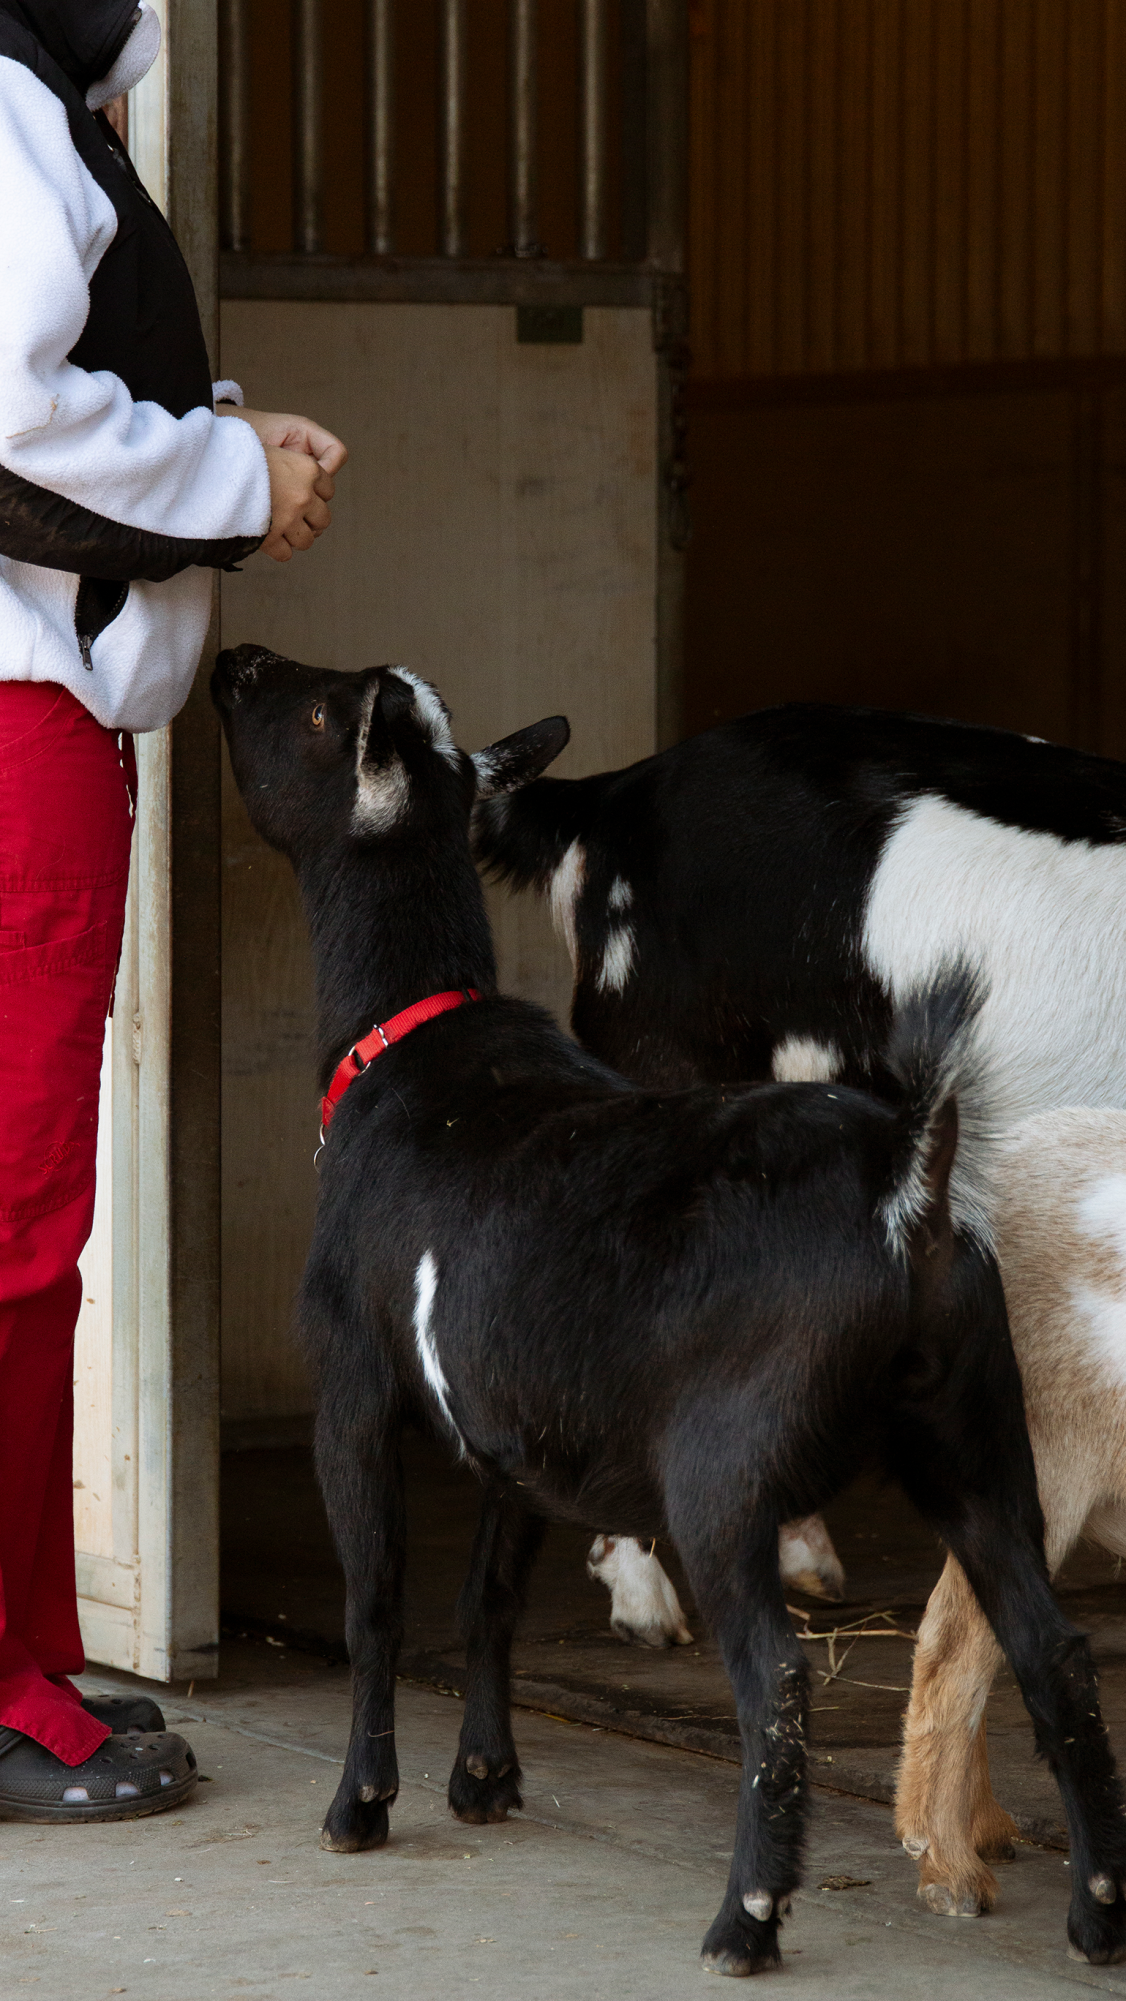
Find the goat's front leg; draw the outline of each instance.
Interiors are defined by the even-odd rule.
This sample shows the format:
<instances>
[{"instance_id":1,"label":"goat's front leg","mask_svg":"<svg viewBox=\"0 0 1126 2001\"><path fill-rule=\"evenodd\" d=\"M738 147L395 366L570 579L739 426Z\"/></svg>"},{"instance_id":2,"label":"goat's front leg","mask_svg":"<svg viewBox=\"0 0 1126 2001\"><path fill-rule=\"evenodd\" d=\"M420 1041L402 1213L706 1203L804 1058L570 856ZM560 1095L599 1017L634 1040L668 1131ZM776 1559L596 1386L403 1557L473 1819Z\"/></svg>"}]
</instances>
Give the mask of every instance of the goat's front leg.
<instances>
[{"instance_id":1,"label":"goat's front leg","mask_svg":"<svg viewBox=\"0 0 1126 2001\"><path fill-rule=\"evenodd\" d=\"M523 1805L519 1787L521 1775L511 1727L510 1686L510 1654L515 1625L525 1603L528 1576L546 1530L543 1519L531 1512L509 1484L497 1482L486 1489L467 1577L459 1600L458 1615L466 1645L467 1667L466 1699L458 1750L449 1785L449 1804L456 1817L471 1824L499 1823Z\"/></svg>"},{"instance_id":2,"label":"goat's front leg","mask_svg":"<svg viewBox=\"0 0 1126 2001\"><path fill-rule=\"evenodd\" d=\"M983 1709L1001 1652L960 1565L951 1556L929 1601L919 1632L896 1801L896 1826L906 1851L919 1863L919 1898L937 1915L974 1916L993 1908L997 1886L987 1861L1011 1855L1017 1827L993 1797L989 1776Z\"/></svg>"},{"instance_id":3,"label":"goat's front leg","mask_svg":"<svg viewBox=\"0 0 1126 2001\"><path fill-rule=\"evenodd\" d=\"M645 1550L634 1538L602 1534L596 1537L587 1556L587 1572L592 1579L603 1583L611 1592L611 1630L620 1640L656 1648L691 1644L692 1639L674 1587L652 1549Z\"/></svg>"},{"instance_id":4,"label":"goat's front leg","mask_svg":"<svg viewBox=\"0 0 1126 2001\"><path fill-rule=\"evenodd\" d=\"M757 1974L780 1963L778 1927L800 1878L804 1833L809 1668L788 1616L778 1570L777 1518L764 1513L746 1522L723 1521L718 1492L669 1498L669 1520L700 1610L717 1641L735 1695L743 1755L734 1852L724 1901L702 1944L706 1969L734 1976Z\"/></svg>"},{"instance_id":5,"label":"goat's front leg","mask_svg":"<svg viewBox=\"0 0 1126 2001\"><path fill-rule=\"evenodd\" d=\"M395 1673L403 1632L402 1601L405 1543L405 1519L398 1411L373 1401L366 1411L354 1383L330 1392L319 1407L316 1431L317 1470L334 1541L344 1569L346 1586L346 1637L352 1672L353 1717L344 1773L325 1820L321 1847L338 1852L355 1852L383 1846L388 1836L390 1807L397 1794L399 1782L394 1735Z\"/></svg>"},{"instance_id":6,"label":"goat's front leg","mask_svg":"<svg viewBox=\"0 0 1126 2001\"><path fill-rule=\"evenodd\" d=\"M782 1525L779 1536L779 1554L780 1570L783 1583L807 1595L838 1602L844 1599L846 1584L844 1569L821 1516L813 1515Z\"/></svg>"}]
</instances>

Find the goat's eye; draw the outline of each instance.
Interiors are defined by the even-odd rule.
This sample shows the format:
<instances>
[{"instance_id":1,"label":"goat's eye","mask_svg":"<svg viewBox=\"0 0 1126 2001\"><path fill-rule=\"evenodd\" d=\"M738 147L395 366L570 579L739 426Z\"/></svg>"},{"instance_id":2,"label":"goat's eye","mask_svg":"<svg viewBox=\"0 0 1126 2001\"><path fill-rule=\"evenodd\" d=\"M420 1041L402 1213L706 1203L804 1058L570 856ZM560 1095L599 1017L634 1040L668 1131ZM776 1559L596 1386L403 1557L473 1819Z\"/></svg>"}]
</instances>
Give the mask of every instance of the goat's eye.
<instances>
[{"instance_id":1,"label":"goat's eye","mask_svg":"<svg viewBox=\"0 0 1126 2001\"><path fill-rule=\"evenodd\" d=\"M311 719L313 727L317 729L323 729L325 722L325 709L323 704L318 703L312 708Z\"/></svg>"}]
</instances>

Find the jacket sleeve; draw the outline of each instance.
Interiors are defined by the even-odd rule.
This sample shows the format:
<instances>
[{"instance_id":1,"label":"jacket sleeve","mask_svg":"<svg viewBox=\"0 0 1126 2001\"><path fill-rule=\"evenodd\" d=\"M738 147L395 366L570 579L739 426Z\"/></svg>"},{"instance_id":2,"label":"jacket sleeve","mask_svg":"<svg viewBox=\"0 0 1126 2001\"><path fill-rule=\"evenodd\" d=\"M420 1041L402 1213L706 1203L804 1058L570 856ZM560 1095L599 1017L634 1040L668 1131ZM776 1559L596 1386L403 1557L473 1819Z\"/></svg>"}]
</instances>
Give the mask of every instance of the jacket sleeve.
<instances>
[{"instance_id":1,"label":"jacket sleeve","mask_svg":"<svg viewBox=\"0 0 1126 2001\"><path fill-rule=\"evenodd\" d=\"M255 550L268 530L270 506L266 456L250 426L200 407L177 419L155 402L134 402L120 379L108 371L86 372L66 360L82 332L89 306L88 282L115 233L116 213L73 149L64 106L23 64L0 56L0 472L0 554L20 561L109 579L161 581L192 565L223 566Z\"/></svg>"}]
</instances>

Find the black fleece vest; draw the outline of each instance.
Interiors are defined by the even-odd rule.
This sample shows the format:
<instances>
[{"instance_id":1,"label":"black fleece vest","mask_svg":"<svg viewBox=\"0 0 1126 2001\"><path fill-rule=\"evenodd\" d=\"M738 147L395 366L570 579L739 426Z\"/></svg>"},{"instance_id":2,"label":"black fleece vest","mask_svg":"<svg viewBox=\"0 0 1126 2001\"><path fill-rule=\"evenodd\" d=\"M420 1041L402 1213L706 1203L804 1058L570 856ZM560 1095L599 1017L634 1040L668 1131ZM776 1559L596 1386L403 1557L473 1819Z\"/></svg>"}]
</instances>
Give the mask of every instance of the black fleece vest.
<instances>
[{"instance_id":1,"label":"black fleece vest","mask_svg":"<svg viewBox=\"0 0 1126 2001\"><path fill-rule=\"evenodd\" d=\"M81 94L48 53L16 19L0 9L0 54L23 63L64 104L73 144L88 171L112 203L118 218L117 233L90 280L90 316L68 359L86 371L109 370L125 384L134 400L154 401L178 418L197 406L211 407L210 368L191 277L165 218L148 195L104 113L90 113Z\"/></svg>"},{"instance_id":2,"label":"black fleece vest","mask_svg":"<svg viewBox=\"0 0 1126 2001\"><path fill-rule=\"evenodd\" d=\"M75 151L118 215L116 234L91 278L89 316L68 360L87 371L108 371L120 379L135 400L157 403L178 420L197 407L212 407L209 362L190 274L166 221L142 185L106 117L86 108L80 60L63 67L78 35L105 41L108 21L123 31L132 10L119 3L99 8L61 0L41 9L57 36L60 60L33 34L31 0L0 0L0 55L23 64L64 106ZM131 528L68 500L0 466L0 554L19 562L75 573L82 579L76 612L77 637L88 666L90 644L121 610L131 580L163 581L194 565L229 568L260 546L261 536L195 540ZM108 71L97 67L97 48L89 80Z\"/></svg>"}]
</instances>

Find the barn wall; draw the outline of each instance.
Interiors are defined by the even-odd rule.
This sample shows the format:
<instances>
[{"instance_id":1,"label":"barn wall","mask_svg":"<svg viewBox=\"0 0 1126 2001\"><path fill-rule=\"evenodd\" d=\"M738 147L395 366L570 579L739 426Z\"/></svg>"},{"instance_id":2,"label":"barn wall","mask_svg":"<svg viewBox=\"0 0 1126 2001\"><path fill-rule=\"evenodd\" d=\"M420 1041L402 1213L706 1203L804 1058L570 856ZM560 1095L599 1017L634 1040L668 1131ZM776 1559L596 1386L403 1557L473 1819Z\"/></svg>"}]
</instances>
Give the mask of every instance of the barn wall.
<instances>
[{"instance_id":1,"label":"barn wall","mask_svg":"<svg viewBox=\"0 0 1126 2001\"><path fill-rule=\"evenodd\" d=\"M1126 0L693 0L690 234L693 363L688 436L694 535L688 563L685 721L690 730L768 702L795 698L874 703L1011 726L1122 756L1121 660L1126 646L1121 437L1126 380Z\"/></svg>"},{"instance_id":2,"label":"barn wall","mask_svg":"<svg viewBox=\"0 0 1126 2001\"><path fill-rule=\"evenodd\" d=\"M703 379L1126 353L1126 7L1121 0L694 0L693 13L691 245L696 370Z\"/></svg>"},{"instance_id":3,"label":"barn wall","mask_svg":"<svg viewBox=\"0 0 1126 2001\"><path fill-rule=\"evenodd\" d=\"M333 531L309 554L282 568L260 557L222 584L223 643L255 639L304 660L342 669L399 660L435 680L452 707L459 741L473 749L546 713L568 713L574 736L557 769L574 774L632 761L655 747L655 684L657 367L648 312L586 308L581 345L518 345L513 308L229 302L222 309L223 366L262 407L312 411L348 441L353 458L340 479ZM228 1417L307 1409L308 1389L289 1336L290 1308L311 1228L317 1119L310 1052L310 968L290 867L254 836L227 773L224 837L224 1103L223 1396ZM570 983L566 960L537 904L494 895L503 982L566 1015Z\"/></svg>"}]
</instances>

